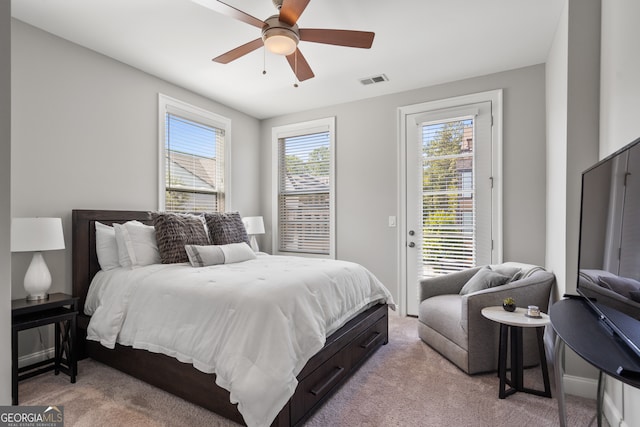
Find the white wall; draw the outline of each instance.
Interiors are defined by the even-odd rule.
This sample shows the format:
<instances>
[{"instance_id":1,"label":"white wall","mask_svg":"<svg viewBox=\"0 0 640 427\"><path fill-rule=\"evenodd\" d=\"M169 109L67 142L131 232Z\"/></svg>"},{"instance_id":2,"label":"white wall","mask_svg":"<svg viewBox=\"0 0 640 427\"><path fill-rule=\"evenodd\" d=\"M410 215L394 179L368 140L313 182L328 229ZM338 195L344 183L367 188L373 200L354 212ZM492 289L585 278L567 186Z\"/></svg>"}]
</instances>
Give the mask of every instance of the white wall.
<instances>
[{"instance_id":1,"label":"white wall","mask_svg":"<svg viewBox=\"0 0 640 427\"><path fill-rule=\"evenodd\" d=\"M0 200L4 201L0 205L0 342L5 344L0 346L0 405L11 405L11 347L10 343L11 319L10 311L11 289L11 257L10 253L11 191L11 64L10 58L11 52L11 25L10 1L0 1L0 8Z\"/></svg>"},{"instance_id":2,"label":"white wall","mask_svg":"<svg viewBox=\"0 0 640 427\"><path fill-rule=\"evenodd\" d=\"M638 47L638 19L640 15L640 3L636 0L602 0L602 41L600 127L600 158L603 158L640 136L640 82L638 78L640 67L640 51Z\"/></svg>"},{"instance_id":3,"label":"white wall","mask_svg":"<svg viewBox=\"0 0 640 427\"><path fill-rule=\"evenodd\" d=\"M270 228L272 199L271 176L271 127L332 116L336 116L336 189L337 258L361 263L379 277L398 301L398 244L397 229L388 227L388 216L397 215L398 199L397 169L398 140L397 107L495 89L503 87L504 205L504 259L543 265L545 261L545 137L544 64L456 82L278 117L263 121L261 125L261 205L266 227ZM262 248L271 248L271 236L269 228L261 243Z\"/></svg>"},{"instance_id":4,"label":"white wall","mask_svg":"<svg viewBox=\"0 0 640 427\"><path fill-rule=\"evenodd\" d=\"M546 186L547 202L546 207L547 211L546 216L547 227L546 232L546 263L549 269L555 273L557 282L556 293L556 299L560 297L565 293L566 259L565 249L566 245L566 230L565 226L566 212L566 188L565 181L567 166L566 142L567 134L568 61L568 1L566 1L546 63L546 150L547 172Z\"/></svg>"},{"instance_id":5,"label":"white wall","mask_svg":"<svg viewBox=\"0 0 640 427\"><path fill-rule=\"evenodd\" d=\"M575 294L580 213L581 172L597 161L599 135L600 0L567 0L565 4L546 63L547 171L547 222L546 261L549 268L555 273L557 284L555 297L560 298L566 293ZM567 348L565 362L565 388L568 393L595 397L596 370Z\"/></svg>"},{"instance_id":6,"label":"white wall","mask_svg":"<svg viewBox=\"0 0 640 427\"><path fill-rule=\"evenodd\" d=\"M71 292L71 209L113 209L154 210L158 208L158 92L225 116L232 120L231 177L232 208L244 215L253 215L259 212L258 189L259 121L251 117L142 72L129 66L64 40L14 19L12 23L12 163L12 212L13 217L30 216L62 216L67 250L44 253L53 278L52 292ZM12 255L13 298L25 296L22 282L31 254L16 253ZM20 354L41 350L35 340L21 339Z\"/></svg>"},{"instance_id":7,"label":"white wall","mask_svg":"<svg viewBox=\"0 0 640 427\"><path fill-rule=\"evenodd\" d=\"M640 82L637 78L637 71L640 67L640 53L637 47L636 21L640 13L640 3L634 0L567 0L547 62L547 110L548 198L547 261L558 277L560 296L564 291L571 292L575 289L575 272L577 264L577 225L579 208L580 172L590 165L640 136ZM610 425L629 426L640 425L640 391L608 378L605 393L604 411ZM571 352L567 352L565 366L568 374L587 385L595 382L596 371ZM600 41L599 59L595 54L594 47ZM594 134L599 136L594 144Z\"/></svg>"},{"instance_id":8,"label":"white wall","mask_svg":"<svg viewBox=\"0 0 640 427\"><path fill-rule=\"evenodd\" d=\"M640 3L636 0L602 0L600 108L600 158L603 158L640 136L640 81L637 76L640 65L640 52L638 45L637 19L640 15ZM611 425L631 426L640 425L640 390L625 385L608 377L606 391L605 412Z\"/></svg>"},{"instance_id":9,"label":"white wall","mask_svg":"<svg viewBox=\"0 0 640 427\"><path fill-rule=\"evenodd\" d=\"M547 198L547 236L546 255L547 263L557 277L557 298L567 292L575 295L580 207L581 172L597 160L599 137L600 0L568 0L565 4L547 60L546 82L547 104Z\"/></svg>"}]
</instances>

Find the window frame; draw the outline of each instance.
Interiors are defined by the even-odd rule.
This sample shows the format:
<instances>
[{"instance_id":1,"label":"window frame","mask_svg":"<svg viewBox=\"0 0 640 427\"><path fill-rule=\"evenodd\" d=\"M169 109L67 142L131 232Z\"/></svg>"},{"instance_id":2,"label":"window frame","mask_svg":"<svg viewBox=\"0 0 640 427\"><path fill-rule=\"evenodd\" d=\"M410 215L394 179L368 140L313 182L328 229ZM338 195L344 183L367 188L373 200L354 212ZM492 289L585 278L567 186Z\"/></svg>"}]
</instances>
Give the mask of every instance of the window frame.
<instances>
[{"instance_id":1,"label":"window frame","mask_svg":"<svg viewBox=\"0 0 640 427\"><path fill-rule=\"evenodd\" d=\"M272 214L271 220L272 240L272 253L276 255L291 255L318 258L336 259L335 191L335 117L326 118L279 126L273 126L272 131ZM329 224L330 230L329 255L301 252L288 252L279 250L279 230L278 226L279 216L279 141L284 138L329 131L329 154L330 158L329 173Z\"/></svg>"},{"instance_id":2,"label":"window frame","mask_svg":"<svg viewBox=\"0 0 640 427\"><path fill-rule=\"evenodd\" d=\"M158 211L166 211L166 168L165 153L166 131L166 114L169 113L189 120L198 122L208 126L216 127L224 131L223 179L224 211L232 211L231 184L231 119L166 95L158 93L158 124L159 134L158 155Z\"/></svg>"}]
</instances>

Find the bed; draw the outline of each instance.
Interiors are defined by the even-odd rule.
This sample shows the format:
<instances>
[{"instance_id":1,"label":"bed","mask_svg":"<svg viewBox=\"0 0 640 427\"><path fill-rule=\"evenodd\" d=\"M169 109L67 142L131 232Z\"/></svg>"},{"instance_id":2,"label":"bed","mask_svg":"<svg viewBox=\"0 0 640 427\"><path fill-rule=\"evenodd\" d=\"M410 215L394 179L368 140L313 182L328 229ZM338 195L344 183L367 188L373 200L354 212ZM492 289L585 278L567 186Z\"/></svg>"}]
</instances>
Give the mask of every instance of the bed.
<instances>
[{"instance_id":1,"label":"bed","mask_svg":"<svg viewBox=\"0 0 640 427\"><path fill-rule=\"evenodd\" d=\"M377 303L358 314L326 338L323 347L308 360L297 376L297 386L294 393L278 413L271 426L299 426L312 415L368 357L388 341L388 304ZM202 372L189 363L183 363L167 355L116 343L112 350L95 341L86 339L91 317L81 312L78 321L78 354L80 358L90 357L239 423L246 423L236 404L230 402L230 392L216 384L216 374ZM152 213L142 211L74 210L72 214L73 230L73 295L79 298L81 307L85 306L90 284L100 269L96 252L95 222L121 224L134 219L145 224L152 224Z\"/></svg>"}]
</instances>

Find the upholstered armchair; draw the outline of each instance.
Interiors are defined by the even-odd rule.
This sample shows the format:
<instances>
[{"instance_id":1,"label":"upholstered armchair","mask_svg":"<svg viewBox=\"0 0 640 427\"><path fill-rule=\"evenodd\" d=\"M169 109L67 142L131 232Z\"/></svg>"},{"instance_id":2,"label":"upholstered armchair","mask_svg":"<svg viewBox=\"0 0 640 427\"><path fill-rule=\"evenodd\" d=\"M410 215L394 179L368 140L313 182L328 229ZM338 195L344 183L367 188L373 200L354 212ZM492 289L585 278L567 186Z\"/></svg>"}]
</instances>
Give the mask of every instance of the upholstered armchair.
<instances>
[{"instance_id":1,"label":"upholstered armchair","mask_svg":"<svg viewBox=\"0 0 640 427\"><path fill-rule=\"evenodd\" d=\"M424 279L419 284L419 300L418 333L422 340L468 374L495 371L498 365L499 324L483 317L481 311L484 307L500 305L505 298L513 297L518 307L537 305L542 312L548 313L550 293L555 279L554 274L534 265L512 262L488 266L495 277L508 276L507 283L479 290L477 289L496 284L487 282L478 286L478 277L487 272L487 266L478 267L437 277ZM539 362L539 355L534 328L525 328L523 337L524 343L524 366L536 366ZM482 268L484 271L471 280ZM459 294L467 284L463 295ZM497 283L504 283L503 279Z\"/></svg>"}]
</instances>

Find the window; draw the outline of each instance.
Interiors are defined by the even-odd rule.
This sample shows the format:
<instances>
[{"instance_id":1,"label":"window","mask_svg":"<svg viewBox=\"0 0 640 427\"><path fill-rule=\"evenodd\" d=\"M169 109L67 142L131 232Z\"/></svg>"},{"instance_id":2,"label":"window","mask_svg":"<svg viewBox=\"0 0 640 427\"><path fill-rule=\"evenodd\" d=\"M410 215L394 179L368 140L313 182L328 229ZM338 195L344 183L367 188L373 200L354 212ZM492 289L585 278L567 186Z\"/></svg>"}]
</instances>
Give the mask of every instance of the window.
<instances>
[{"instance_id":1,"label":"window","mask_svg":"<svg viewBox=\"0 0 640 427\"><path fill-rule=\"evenodd\" d=\"M160 131L160 149L159 206L160 210L181 212L224 211L229 202L225 189L226 180L225 153L228 149L230 126L230 120L212 113L160 94L159 99Z\"/></svg>"},{"instance_id":2,"label":"window","mask_svg":"<svg viewBox=\"0 0 640 427\"><path fill-rule=\"evenodd\" d=\"M473 174L472 170L461 170L460 173L461 187L463 191L462 197L469 198L473 197Z\"/></svg>"},{"instance_id":3,"label":"window","mask_svg":"<svg viewBox=\"0 0 640 427\"><path fill-rule=\"evenodd\" d=\"M472 147L474 125L472 119L438 121L421 125L422 132L423 204L422 208L423 236L422 252L423 276L432 276L475 266L476 256L476 248L474 228L475 216L473 169L474 153Z\"/></svg>"},{"instance_id":4,"label":"window","mask_svg":"<svg viewBox=\"0 0 640 427\"><path fill-rule=\"evenodd\" d=\"M274 160L274 193L277 197L274 201L273 225L274 235L274 253L291 253L330 257L335 257L334 245L334 181L333 177L334 151L334 118L329 118L292 125L273 128Z\"/></svg>"}]
</instances>

